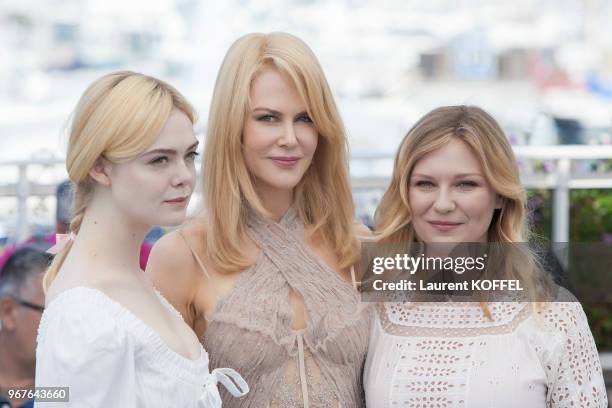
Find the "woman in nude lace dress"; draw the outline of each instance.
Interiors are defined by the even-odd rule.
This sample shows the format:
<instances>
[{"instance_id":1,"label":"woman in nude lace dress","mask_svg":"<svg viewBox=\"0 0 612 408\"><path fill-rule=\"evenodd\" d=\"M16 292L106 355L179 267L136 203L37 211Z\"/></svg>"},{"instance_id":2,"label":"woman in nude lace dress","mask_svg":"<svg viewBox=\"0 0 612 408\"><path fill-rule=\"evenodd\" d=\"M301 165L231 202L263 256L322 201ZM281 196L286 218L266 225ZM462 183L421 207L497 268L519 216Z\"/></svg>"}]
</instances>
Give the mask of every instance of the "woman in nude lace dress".
<instances>
[{"instance_id":1,"label":"woman in nude lace dress","mask_svg":"<svg viewBox=\"0 0 612 408\"><path fill-rule=\"evenodd\" d=\"M204 214L190 225L161 239L153 251L148 270L159 289L184 316L209 351L212 367L232 367L241 373L250 386L249 395L235 400L222 390L224 407L363 407L362 371L367 347L370 311L360 301L352 268L359 256L358 232L365 227L353 224L354 211L346 163L346 137L340 117L328 85L315 55L300 39L285 33L247 35L236 41L227 53L218 76L211 106L202 171L205 209Z\"/></svg>"},{"instance_id":2,"label":"woman in nude lace dress","mask_svg":"<svg viewBox=\"0 0 612 408\"><path fill-rule=\"evenodd\" d=\"M368 407L607 407L606 396L598 354L582 306L561 288L556 295L543 302L506 301L462 302L388 302L379 304L372 328L364 379ZM453 106L435 109L417 122L404 139L397 155L391 184L383 198L377 212L377 237L380 242L420 242L427 248L442 243L478 242L483 243L503 243L508 247L518 246L520 256L509 250L503 260L503 270L518 278L526 291L539 292L550 284L538 266L537 257L524 246L516 245L529 239L525 217L525 193L520 183L515 157L505 135L492 117L478 107Z\"/></svg>"}]
</instances>

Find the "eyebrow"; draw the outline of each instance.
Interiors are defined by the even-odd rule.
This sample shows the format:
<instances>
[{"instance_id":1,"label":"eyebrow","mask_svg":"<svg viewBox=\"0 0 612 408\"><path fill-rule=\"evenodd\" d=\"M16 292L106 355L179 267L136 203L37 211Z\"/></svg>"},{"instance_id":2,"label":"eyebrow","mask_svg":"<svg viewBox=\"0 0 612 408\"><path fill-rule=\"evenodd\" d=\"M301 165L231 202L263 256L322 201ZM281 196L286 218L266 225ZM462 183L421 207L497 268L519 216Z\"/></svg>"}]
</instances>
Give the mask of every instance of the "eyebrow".
<instances>
[{"instance_id":1,"label":"eyebrow","mask_svg":"<svg viewBox=\"0 0 612 408\"><path fill-rule=\"evenodd\" d=\"M283 113L279 111L273 109L262 107L257 107L252 110L253 113L258 111L262 111L270 113L279 116L283 116ZM309 113L305 110L296 114L294 117L296 117L300 116L304 114L308 114Z\"/></svg>"},{"instance_id":2,"label":"eyebrow","mask_svg":"<svg viewBox=\"0 0 612 408\"><path fill-rule=\"evenodd\" d=\"M483 177L482 174L478 173L461 173L454 176L455 179L459 178L468 177L472 176ZM412 177L420 177L430 179L434 179L434 177L424 174L416 173L411 176Z\"/></svg>"},{"instance_id":3,"label":"eyebrow","mask_svg":"<svg viewBox=\"0 0 612 408\"><path fill-rule=\"evenodd\" d=\"M161 148L159 149L155 149L144 153L140 156L144 156L156 154L162 154L173 155L177 154L177 150L173 149L165 149ZM199 142L200 141L196 141L196 142L187 148L186 151L189 151L194 149L198 146Z\"/></svg>"},{"instance_id":4,"label":"eyebrow","mask_svg":"<svg viewBox=\"0 0 612 408\"><path fill-rule=\"evenodd\" d=\"M279 111L273 109L262 107L257 107L252 110L252 112L261 111L263 111L278 115L282 115L283 114Z\"/></svg>"}]
</instances>

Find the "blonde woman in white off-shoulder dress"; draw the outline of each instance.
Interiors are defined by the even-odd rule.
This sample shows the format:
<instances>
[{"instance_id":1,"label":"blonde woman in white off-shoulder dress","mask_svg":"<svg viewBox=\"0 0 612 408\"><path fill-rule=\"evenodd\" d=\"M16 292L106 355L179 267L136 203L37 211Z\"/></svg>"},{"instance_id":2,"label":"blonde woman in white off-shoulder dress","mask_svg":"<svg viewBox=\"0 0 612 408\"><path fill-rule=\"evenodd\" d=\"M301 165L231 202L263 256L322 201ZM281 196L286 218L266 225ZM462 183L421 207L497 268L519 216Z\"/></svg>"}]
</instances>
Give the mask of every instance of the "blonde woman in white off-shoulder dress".
<instances>
[{"instance_id":1,"label":"blonde woman in white off-shoulder dress","mask_svg":"<svg viewBox=\"0 0 612 408\"><path fill-rule=\"evenodd\" d=\"M171 86L154 78L127 71L109 74L97 80L87 89L75 111L70 136L66 163L69 176L75 187L75 204L70 236L59 239L54 262L45 276L46 306L39 329L37 350L36 387L68 387L67 401L53 403L37 403L37 406L90 407L153 407L218 408L222 405L216 383L222 381L233 395L241 395L248 391L247 385L235 371L223 368L209 372L208 355L179 313L162 297L139 267L139 248L151 225L179 225L184 219L187 205L195 184L194 160L198 143L193 131L194 113L188 102Z\"/></svg>"},{"instance_id":2,"label":"blonde woman in white off-shoulder dress","mask_svg":"<svg viewBox=\"0 0 612 408\"><path fill-rule=\"evenodd\" d=\"M378 304L375 320L372 327L364 378L367 406L373 408L398 407L516 407L527 408L560 407L607 407L607 397L597 350L581 305L566 291L562 289L546 302L390 302ZM400 146L390 187L383 197L377 213L377 236L380 243L428 243L493 242L498 243L525 242L529 238L525 222L525 194L520 184L515 158L505 136L494 119L480 108L456 106L439 108L429 113L414 125ZM522 257L504 259L509 272L533 289L545 287L547 278L538 272L536 257L522 245Z\"/></svg>"}]
</instances>

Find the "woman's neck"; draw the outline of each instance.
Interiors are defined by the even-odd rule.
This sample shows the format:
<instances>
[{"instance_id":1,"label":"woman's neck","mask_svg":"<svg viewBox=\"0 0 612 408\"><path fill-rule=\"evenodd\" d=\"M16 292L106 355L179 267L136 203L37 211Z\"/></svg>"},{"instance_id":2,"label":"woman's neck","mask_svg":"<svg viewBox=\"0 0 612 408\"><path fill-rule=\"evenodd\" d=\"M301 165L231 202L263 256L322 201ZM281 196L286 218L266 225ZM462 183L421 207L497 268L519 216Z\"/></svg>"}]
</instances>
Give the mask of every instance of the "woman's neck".
<instances>
[{"instance_id":1,"label":"woman's neck","mask_svg":"<svg viewBox=\"0 0 612 408\"><path fill-rule=\"evenodd\" d=\"M283 216L291 206L293 203L293 190L285 190L275 189L265 186L257 186L257 192L265 209L270 213L272 217L276 222L280 221Z\"/></svg>"},{"instance_id":2,"label":"woman's neck","mask_svg":"<svg viewBox=\"0 0 612 408\"><path fill-rule=\"evenodd\" d=\"M95 262L95 266L101 266L110 276L113 272L122 273L127 270L138 272L140 268L140 247L150 227L138 222L119 210L110 199L101 199L91 201L87 209L71 251L77 259L91 262Z\"/></svg>"}]
</instances>

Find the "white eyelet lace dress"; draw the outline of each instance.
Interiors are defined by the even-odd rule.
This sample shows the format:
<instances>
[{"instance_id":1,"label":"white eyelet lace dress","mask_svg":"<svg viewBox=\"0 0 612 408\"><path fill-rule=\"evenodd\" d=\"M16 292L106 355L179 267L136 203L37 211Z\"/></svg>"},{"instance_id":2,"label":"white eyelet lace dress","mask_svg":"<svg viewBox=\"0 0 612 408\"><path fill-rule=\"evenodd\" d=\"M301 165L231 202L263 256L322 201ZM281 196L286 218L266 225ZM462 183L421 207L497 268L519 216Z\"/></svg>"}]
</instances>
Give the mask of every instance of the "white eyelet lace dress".
<instances>
[{"instance_id":1,"label":"white eyelet lace dress","mask_svg":"<svg viewBox=\"0 0 612 408\"><path fill-rule=\"evenodd\" d=\"M486 317L478 303L393 303L379 304L371 332L370 343L364 376L367 408L434 407L507 408L542 408L546 407L601 408L608 406L599 357L584 313L579 302L549 302L543 310L531 303L501 302L488 304L492 319Z\"/></svg>"}]
</instances>

